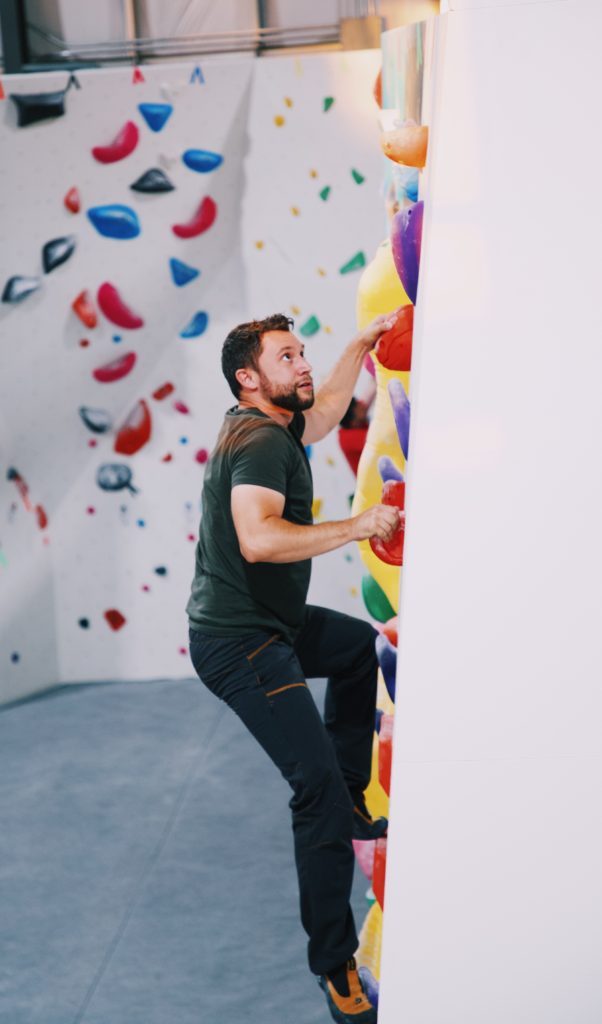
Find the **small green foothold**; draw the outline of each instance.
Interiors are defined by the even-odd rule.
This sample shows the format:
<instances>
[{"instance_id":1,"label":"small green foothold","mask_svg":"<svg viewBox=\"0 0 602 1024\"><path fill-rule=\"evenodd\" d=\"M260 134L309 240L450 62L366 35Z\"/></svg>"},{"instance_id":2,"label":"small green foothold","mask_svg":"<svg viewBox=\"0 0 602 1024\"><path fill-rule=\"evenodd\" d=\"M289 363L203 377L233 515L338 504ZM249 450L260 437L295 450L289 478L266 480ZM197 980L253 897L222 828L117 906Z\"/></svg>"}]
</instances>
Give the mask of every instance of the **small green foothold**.
<instances>
[{"instance_id":1,"label":"small green foothold","mask_svg":"<svg viewBox=\"0 0 602 1024\"><path fill-rule=\"evenodd\" d=\"M346 263L339 270L340 274L345 274L360 269L366 265L366 259L364 253L361 251L357 253Z\"/></svg>"},{"instance_id":2,"label":"small green foothold","mask_svg":"<svg viewBox=\"0 0 602 1024\"><path fill-rule=\"evenodd\" d=\"M324 97L323 106L324 112L326 112L331 108L334 103L334 97L330 96Z\"/></svg>"},{"instance_id":3,"label":"small green foothold","mask_svg":"<svg viewBox=\"0 0 602 1024\"><path fill-rule=\"evenodd\" d=\"M325 186L320 192L319 194L321 199L325 201L327 200L331 190L331 186Z\"/></svg>"},{"instance_id":4,"label":"small green foothold","mask_svg":"<svg viewBox=\"0 0 602 1024\"><path fill-rule=\"evenodd\" d=\"M365 181L365 177L361 173L352 168L351 173L354 180L357 184L361 184Z\"/></svg>"},{"instance_id":5,"label":"small green foothold","mask_svg":"<svg viewBox=\"0 0 602 1024\"><path fill-rule=\"evenodd\" d=\"M311 315L299 329L300 334L305 337L309 337L315 334L319 331L321 325L316 316Z\"/></svg>"}]
</instances>

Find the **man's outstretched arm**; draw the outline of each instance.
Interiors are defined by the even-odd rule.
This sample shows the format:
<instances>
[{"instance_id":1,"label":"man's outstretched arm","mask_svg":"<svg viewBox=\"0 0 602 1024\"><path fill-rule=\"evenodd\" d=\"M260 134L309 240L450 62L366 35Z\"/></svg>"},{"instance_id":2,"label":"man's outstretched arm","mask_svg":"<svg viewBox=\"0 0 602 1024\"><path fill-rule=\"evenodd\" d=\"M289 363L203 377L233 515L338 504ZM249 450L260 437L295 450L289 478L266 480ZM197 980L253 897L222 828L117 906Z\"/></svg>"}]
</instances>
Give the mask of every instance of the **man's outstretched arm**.
<instances>
[{"instance_id":1,"label":"man's outstretched arm","mask_svg":"<svg viewBox=\"0 0 602 1024\"><path fill-rule=\"evenodd\" d=\"M348 519L311 525L298 525L282 518L285 500L283 495L269 488L242 483L233 488L231 494L231 510L241 552L246 561L282 563L300 561L335 549L353 540L358 541L374 536L386 541L392 537L399 524L399 510L393 506L375 505L357 516Z\"/></svg>"},{"instance_id":2,"label":"man's outstretched arm","mask_svg":"<svg viewBox=\"0 0 602 1024\"><path fill-rule=\"evenodd\" d=\"M339 424L349 405L365 356L374 346L382 333L392 327L396 320L396 310L389 314L379 316L350 342L326 379L317 391L314 406L305 412L305 427L302 440L304 444L310 444L320 440Z\"/></svg>"}]
</instances>

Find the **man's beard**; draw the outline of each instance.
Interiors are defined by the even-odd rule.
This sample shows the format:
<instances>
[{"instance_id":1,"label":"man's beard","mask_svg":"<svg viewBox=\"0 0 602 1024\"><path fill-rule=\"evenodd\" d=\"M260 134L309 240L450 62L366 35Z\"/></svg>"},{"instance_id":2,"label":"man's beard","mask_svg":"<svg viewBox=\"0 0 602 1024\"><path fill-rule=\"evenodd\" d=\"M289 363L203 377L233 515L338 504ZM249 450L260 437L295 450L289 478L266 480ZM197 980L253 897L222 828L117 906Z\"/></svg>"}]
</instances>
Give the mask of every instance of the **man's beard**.
<instances>
[{"instance_id":1,"label":"man's beard","mask_svg":"<svg viewBox=\"0 0 602 1024\"><path fill-rule=\"evenodd\" d=\"M297 387L293 387L287 391L282 390L280 391L272 388L268 379L262 374L260 380L265 396L273 405L291 412L301 412L310 408L313 406L315 399L313 388L306 396L299 394Z\"/></svg>"}]
</instances>

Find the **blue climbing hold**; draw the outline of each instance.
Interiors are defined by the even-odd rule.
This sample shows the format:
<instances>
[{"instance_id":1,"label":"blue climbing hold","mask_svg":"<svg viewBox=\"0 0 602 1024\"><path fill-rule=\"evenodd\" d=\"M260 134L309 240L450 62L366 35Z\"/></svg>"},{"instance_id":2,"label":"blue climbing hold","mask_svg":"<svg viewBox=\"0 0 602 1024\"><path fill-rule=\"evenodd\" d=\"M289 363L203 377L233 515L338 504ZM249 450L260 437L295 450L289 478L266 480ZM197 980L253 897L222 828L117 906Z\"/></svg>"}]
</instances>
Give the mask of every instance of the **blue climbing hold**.
<instances>
[{"instance_id":1,"label":"blue climbing hold","mask_svg":"<svg viewBox=\"0 0 602 1024\"><path fill-rule=\"evenodd\" d=\"M191 319L185 328L180 333L180 337L185 338L190 338L197 337L203 334L207 327L209 318L207 313L203 311L198 311Z\"/></svg>"},{"instance_id":2,"label":"blue climbing hold","mask_svg":"<svg viewBox=\"0 0 602 1024\"><path fill-rule=\"evenodd\" d=\"M175 258L171 258L169 262L173 281L177 287L182 287L200 275L200 271L193 267Z\"/></svg>"},{"instance_id":3,"label":"blue climbing hold","mask_svg":"<svg viewBox=\"0 0 602 1024\"><path fill-rule=\"evenodd\" d=\"M105 237L125 240L136 237L140 234L141 228L138 218L134 210L128 206L117 204L106 205L94 207L88 210L87 215L98 232Z\"/></svg>"},{"instance_id":4,"label":"blue climbing hold","mask_svg":"<svg viewBox=\"0 0 602 1024\"><path fill-rule=\"evenodd\" d=\"M222 164L224 159L222 155L210 151L194 149L191 149L184 152L182 159L185 165L192 170L201 173L207 173L213 171Z\"/></svg>"},{"instance_id":5,"label":"blue climbing hold","mask_svg":"<svg viewBox=\"0 0 602 1024\"><path fill-rule=\"evenodd\" d=\"M143 103L138 105L138 109L149 127L153 132L158 132L162 130L174 110L172 104L158 103Z\"/></svg>"}]
</instances>

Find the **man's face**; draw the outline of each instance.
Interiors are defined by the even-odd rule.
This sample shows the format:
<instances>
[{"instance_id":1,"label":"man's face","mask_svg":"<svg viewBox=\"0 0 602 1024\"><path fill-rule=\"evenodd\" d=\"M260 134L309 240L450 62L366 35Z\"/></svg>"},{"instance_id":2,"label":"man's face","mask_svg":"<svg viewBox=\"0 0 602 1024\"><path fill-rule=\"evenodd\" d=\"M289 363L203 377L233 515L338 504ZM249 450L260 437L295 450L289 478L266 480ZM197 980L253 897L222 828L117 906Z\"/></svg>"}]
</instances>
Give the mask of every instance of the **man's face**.
<instances>
[{"instance_id":1,"label":"man's face","mask_svg":"<svg viewBox=\"0 0 602 1024\"><path fill-rule=\"evenodd\" d=\"M263 398L280 408L293 412L309 409L314 403L314 389L311 374L312 368L305 358L303 345L292 333L285 331L269 331L262 336L262 344L258 361L259 391Z\"/></svg>"}]
</instances>

